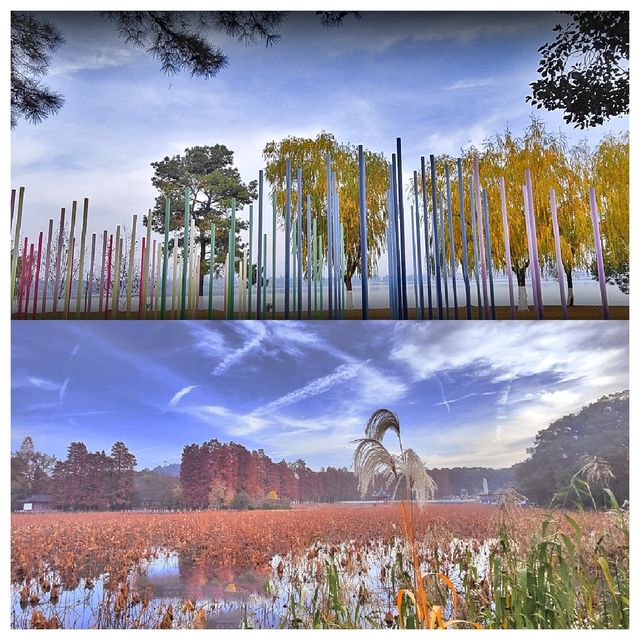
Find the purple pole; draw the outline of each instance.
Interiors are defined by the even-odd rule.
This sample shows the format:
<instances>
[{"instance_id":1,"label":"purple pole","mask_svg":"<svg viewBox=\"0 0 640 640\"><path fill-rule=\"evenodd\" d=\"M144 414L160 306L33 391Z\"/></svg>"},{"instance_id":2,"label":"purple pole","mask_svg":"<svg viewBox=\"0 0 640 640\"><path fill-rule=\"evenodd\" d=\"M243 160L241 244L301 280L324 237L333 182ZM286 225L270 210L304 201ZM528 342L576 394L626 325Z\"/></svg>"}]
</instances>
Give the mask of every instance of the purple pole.
<instances>
[{"instance_id":1,"label":"purple pole","mask_svg":"<svg viewBox=\"0 0 640 640\"><path fill-rule=\"evenodd\" d=\"M556 258L560 295L563 319L567 320L568 316L564 284L564 269L561 254L560 237L557 216L557 208L555 190L551 187L550 194L552 220Z\"/></svg>"},{"instance_id":2,"label":"purple pole","mask_svg":"<svg viewBox=\"0 0 640 640\"><path fill-rule=\"evenodd\" d=\"M602 242L599 224L599 221L595 191L594 187L590 187L589 191L590 199L590 205L592 222L594 233L594 240L596 255L599 282L601 295L604 319L609 319L609 311L606 288L606 281L605 274L602 251Z\"/></svg>"},{"instance_id":3,"label":"purple pole","mask_svg":"<svg viewBox=\"0 0 640 640\"><path fill-rule=\"evenodd\" d=\"M508 221L507 217L505 185L504 176L499 177L500 187L501 205L505 250L505 255L508 279L511 319L516 320L516 314L514 301L513 276L510 249L510 243Z\"/></svg>"}]
</instances>

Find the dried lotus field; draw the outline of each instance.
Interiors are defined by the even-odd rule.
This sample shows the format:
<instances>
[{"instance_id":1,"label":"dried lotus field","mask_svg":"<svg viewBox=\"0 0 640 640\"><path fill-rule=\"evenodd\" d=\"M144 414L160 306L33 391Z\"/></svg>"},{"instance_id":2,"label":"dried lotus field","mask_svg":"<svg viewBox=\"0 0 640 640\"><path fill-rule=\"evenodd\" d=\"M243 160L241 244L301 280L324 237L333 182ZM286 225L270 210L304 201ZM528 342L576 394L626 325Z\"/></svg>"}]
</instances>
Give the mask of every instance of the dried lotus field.
<instances>
[{"instance_id":1,"label":"dried lotus field","mask_svg":"<svg viewBox=\"0 0 640 640\"><path fill-rule=\"evenodd\" d=\"M376 628L421 626L419 617L411 613L410 595L412 548L404 533L400 504L300 507L287 511L219 511L159 513L67 513L13 514L11 524L11 624L13 628L333 628ZM414 542L430 613L429 626L511 627L516 626L626 626L628 618L628 543L625 513L574 514L571 518L530 508L501 508L471 503L429 505L422 509L414 508ZM545 598L546 620L528 610L530 598Z\"/></svg>"}]
</instances>

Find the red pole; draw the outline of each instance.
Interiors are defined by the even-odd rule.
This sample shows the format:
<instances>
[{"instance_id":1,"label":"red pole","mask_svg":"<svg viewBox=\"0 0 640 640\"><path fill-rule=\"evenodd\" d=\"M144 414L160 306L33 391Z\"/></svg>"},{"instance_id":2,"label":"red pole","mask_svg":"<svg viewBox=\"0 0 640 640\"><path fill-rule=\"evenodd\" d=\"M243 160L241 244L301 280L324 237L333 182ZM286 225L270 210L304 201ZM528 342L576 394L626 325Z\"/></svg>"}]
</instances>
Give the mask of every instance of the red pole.
<instances>
[{"instance_id":1,"label":"red pole","mask_svg":"<svg viewBox=\"0 0 640 640\"><path fill-rule=\"evenodd\" d=\"M34 245L33 242L30 246L29 256L26 274L26 285L25 308L24 307L25 314L25 318L29 317L28 316L28 309L29 305L31 284L32 276L33 263L34 259Z\"/></svg>"},{"instance_id":2,"label":"red pole","mask_svg":"<svg viewBox=\"0 0 640 640\"><path fill-rule=\"evenodd\" d=\"M39 232L39 237L37 255L37 259L35 277L34 291L33 310L33 319L35 319L36 315L38 295L39 280L41 261L42 246L43 240L43 232Z\"/></svg>"}]
</instances>

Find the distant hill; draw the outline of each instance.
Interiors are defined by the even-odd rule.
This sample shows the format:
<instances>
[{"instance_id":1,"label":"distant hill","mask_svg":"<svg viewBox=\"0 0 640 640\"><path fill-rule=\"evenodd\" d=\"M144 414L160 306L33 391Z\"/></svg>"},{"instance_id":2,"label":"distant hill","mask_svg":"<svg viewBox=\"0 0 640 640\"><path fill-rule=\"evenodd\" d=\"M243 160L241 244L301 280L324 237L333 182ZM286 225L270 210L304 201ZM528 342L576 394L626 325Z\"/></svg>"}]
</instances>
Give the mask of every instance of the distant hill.
<instances>
[{"instance_id":1,"label":"distant hill","mask_svg":"<svg viewBox=\"0 0 640 640\"><path fill-rule=\"evenodd\" d=\"M172 464L156 466L155 468L151 469L151 471L158 474L171 476L176 477L180 475L180 463L172 463Z\"/></svg>"},{"instance_id":2,"label":"distant hill","mask_svg":"<svg viewBox=\"0 0 640 640\"><path fill-rule=\"evenodd\" d=\"M547 506L556 492L568 489L571 478L582 466L585 456L596 456L609 464L615 477L608 484L621 504L629 495L629 391L625 390L602 398L582 408L578 413L564 416L537 434L534 445L528 450L529 458L515 467L515 476L519 490L535 503ZM591 487L597 498L603 504L603 495L600 487Z\"/></svg>"}]
</instances>

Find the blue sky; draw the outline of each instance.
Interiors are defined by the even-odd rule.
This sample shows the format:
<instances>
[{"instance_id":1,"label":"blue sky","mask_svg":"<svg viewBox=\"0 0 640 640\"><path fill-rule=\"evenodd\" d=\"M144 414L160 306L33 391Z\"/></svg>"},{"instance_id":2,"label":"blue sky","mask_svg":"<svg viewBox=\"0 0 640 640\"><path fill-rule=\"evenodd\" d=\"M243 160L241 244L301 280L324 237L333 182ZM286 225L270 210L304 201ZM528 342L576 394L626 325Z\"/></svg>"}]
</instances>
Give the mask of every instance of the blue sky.
<instances>
[{"instance_id":1,"label":"blue sky","mask_svg":"<svg viewBox=\"0 0 640 640\"><path fill-rule=\"evenodd\" d=\"M540 45L553 38L552 27L567 17L552 12L410 13L363 13L360 21L349 18L341 29L324 31L314 13L290 13L281 30L282 42L267 50L262 43L246 46L217 33L213 38L229 57L230 67L211 80L191 79L187 74L165 77L152 57L123 43L110 25L95 13L46 13L64 32L68 43L56 54L46 82L63 93L67 102L59 114L36 126L21 122L11 134L11 184L27 188L24 229L28 235L44 229L50 216L57 220L60 206L69 207L72 199L91 198L90 231L112 230L118 222L130 225L132 213L144 214L154 203L150 163L198 144L223 143L235 152L235 161L245 182L257 178L264 143L291 135L314 136L325 128L338 138L392 155L397 135L402 137L405 174L409 176L423 154L455 153L470 142L480 144L485 137L508 126L516 133L522 132L534 112L574 141L586 136L594 145L605 132L627 130L629 118L618 118L585 134L563 123L561 114L534 110L523 100L536 76Z\"/></svg>"},{"instance_id":2,"label":"blue sky","mask_svg":"<svg viewBox=\"0 0 640 640\"><path fill-rule=\"evenodd\" d=\"M353 449L352 440L362 435L367 418L376 408L387 407L399 414L405 444L419 451L428 466L506 466L523 459L537 432L553 421L608 393L628 388L628 322L409 323L384 321L362 323L292 322L50 322L14 322L12 328L12 450L29 434L38 448L64 457L68 442L83 440L91 450L108 450L116 440L124 440L137 457L139 468L179 461L183 445L215 438L237 441L250 449L263 448L274 460L304 458L312 467L349 465Z\"/></svg>"}]
</instances>

